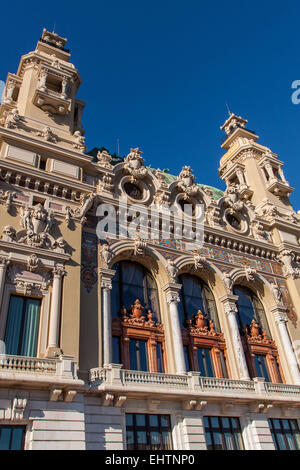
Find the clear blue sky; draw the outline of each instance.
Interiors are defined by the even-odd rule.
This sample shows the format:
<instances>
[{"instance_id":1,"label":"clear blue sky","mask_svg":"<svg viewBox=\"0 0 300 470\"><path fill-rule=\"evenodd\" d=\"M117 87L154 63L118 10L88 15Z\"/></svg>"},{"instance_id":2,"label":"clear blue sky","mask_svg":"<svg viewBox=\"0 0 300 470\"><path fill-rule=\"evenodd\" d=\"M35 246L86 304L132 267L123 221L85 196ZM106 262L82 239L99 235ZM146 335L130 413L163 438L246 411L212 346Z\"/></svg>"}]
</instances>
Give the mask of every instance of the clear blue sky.
<instances>
[{"instance_id":1,"label":"clear blue sky","mask_svg":"<svg viewBox=\"0 0 300 470\"><path fill-rule=\"evenodd\" d=\"M53 30L69 39L66 47L71 49L72 61L79 70L83 81L78 96L87 103L83 118L88 148L105 146L112 152L116 151L117 137L120 141L120 155L127 154L130 148L140 146L147 163L154 167L167 168L174 174L178 174L183 164L189 164L194 170L198 182L224 189L224 184L217 172L222 151L220 144L222 133L219 128L227 116L225 101L232 111L248 119L248 126L260 136L260 142L269 147L285 162L284 169L286 177L293 187L299 186L300 159L300 105L293 105L291 99L293 80L300 80L300 1L275 2L263 0L246 1L156 0L56 1L48 2L15 0L12 4L6 1L1 8L1 44L0 79L4 80L8 72L16 73L19 57L34 48L44 27ZM291 199L295 209L300 209L300 189L292 194Z\"/></svg>"}]
</instances>

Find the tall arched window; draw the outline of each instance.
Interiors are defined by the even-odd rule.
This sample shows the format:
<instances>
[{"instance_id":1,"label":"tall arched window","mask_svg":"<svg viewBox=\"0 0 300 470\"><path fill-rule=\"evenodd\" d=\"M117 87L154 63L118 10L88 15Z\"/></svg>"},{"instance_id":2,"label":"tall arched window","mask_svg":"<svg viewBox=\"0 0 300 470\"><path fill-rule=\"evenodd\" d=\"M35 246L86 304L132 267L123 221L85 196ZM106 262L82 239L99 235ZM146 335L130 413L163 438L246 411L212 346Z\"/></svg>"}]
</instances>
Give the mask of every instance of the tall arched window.
<instances>
[{"instance_id":1,"label":"tall arched window","mask_svg":"<svg viewBox=\"0 0 300 470\"><path fill-rule=\"evenodd\" d=\"M208 286L198 277L187 274L179 275L179 282L181 283L182 287L180 294L181 298L181 301L179 305L179 310L181 318L182 324L186 324L198 311L200 309L203 314L210 320L214 322L215 331L220 331L218 316L214 297Z\"/></svg>"},{"instance_id":2,"label":"tall arched window","mask_svg":"<svg viewBox=\"0 0 300 470\"><path fill-rule=\"evenodd\" d=\"M119 317L122 308L130 309L130 305L133 304L136 299L139 299L142 304L147 310L151 310L153 319L159 322L160 320L160 312L157 286L153 277L145 267L137 263L126 261L121 261L112 267L117 271L113 279L112 304L112 313L113 317Z\"/></svg>"},{"instance_id":3,"label":"tall arched window","mask_svg":"<svg viewBox=\"0 0 300 470\"><path fill-rule=\"evenodd\" d=\"M252 320L256 320L269 337L271 340L271 335L268 323L263 306L261 302L258 298L251 290L246 287L242 286L234 286L234 294L238 296L238 300L237 304L238 310L238 318L240 329L244 329L246 326L250 327Z\"/></svg>"},{"instance_id":4,"label":"tall arched window","mask_svg":"<svg viewBox=\"0 0 300 470\"><path fill-rule=\"evenodd\" d=\"M199 277L188 274L182 274L178 278L182 288L180 293L181 301L179 304L179 312L181 320L186 366L187 370L191 370L200 371L202 376L228 377L226 361L226 350L224 337L220 330L218 315L215 300L212 291Z\"/></svg>"},{"instance_id":5,"label":"tall arched window","mask_svg":"<svg viewBox=\"0 0 300 470\"><path fill-rule=\"evenodd\" d=\"M152 275L144 266L134 262L126 261L121 261L113 267L116 271L113 281L112 297L113 337L113 362L123 364L124 368L132 370L159 372L165 372L164 338L164 334L160 320L160 313L158 291L156 282Z\"/></svg>"},{"instance_id":6,"label":"tall arched window","mask_svg":"<svg viewBox=\"0 0 300 470\"><path fill-rule=\"evenodd\" d=\"M266 381L277 382L282 382L282 377L277 348L275 343L272 339L267 319L263 305L255 293L247 287L238 285L233 290L234 294L238 296L237 306L238 310L237 316L250 376L253 377L263 377Z\"/></svg>"}]
</instances>

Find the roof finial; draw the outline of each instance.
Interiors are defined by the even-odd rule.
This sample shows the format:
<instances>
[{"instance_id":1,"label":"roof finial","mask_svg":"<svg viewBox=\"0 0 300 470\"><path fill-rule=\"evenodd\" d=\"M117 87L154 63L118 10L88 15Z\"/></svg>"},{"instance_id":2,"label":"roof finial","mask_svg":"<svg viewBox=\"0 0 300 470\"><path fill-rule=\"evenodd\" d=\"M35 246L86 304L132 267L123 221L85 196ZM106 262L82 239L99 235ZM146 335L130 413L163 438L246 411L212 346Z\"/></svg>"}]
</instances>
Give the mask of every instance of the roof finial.
<instances>
[{"instance_id":1,"label":"roof finial","mask_svg":"<svg viewBox=\"0 0 300 470\"><path fill-rule=\"evenodd\" d=\"M56 22L54 22L53 30L53 34L54 32L55 34Z\"/></svg>"},{"instance_id":2,"label":"roof finial","mask_svg":"<svg viewBox=\"0 0 300 470\"><path fill-rule=\"evenodd\" d=\"M232 115L230 114L232 114L226 101L225 102L227 109L229 117Z\"/></svg>"}]
</instances>

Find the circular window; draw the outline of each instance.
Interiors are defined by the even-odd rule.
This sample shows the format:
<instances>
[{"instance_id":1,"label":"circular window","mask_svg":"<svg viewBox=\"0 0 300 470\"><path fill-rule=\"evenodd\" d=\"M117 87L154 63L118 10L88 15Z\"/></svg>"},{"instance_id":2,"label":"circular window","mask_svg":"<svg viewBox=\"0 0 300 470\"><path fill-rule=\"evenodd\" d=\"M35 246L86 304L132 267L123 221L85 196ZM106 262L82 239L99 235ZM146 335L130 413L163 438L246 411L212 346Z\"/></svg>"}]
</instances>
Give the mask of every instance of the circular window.
<instances>
[{"instance_id":1,"label":"circular window","mask_svg":"<svg viewBox=\"0 0 300 470\"><path fill-rule=\"evenodd\" d=\"M236 217L235 215L228 213L226 215L226 219L229 224L236 230L240 230L242 229L241 220Z\"/></svg>"},{"instance_id":2,"label":"circular window","mask_svg":"<svg viewBox=\"0 0 300 470\"><path fill-rule=\"evenodd\" d=\"M128 195L130 197L133 199L140 200L143 198L143 192L141 188L135 184L134 184L130 182L126 182L124 185L124 189L125 191Z\"/></svg>"},{"instance_id":3,"label":"circular window","mask_svg":"<svg viewBox=\"0 0 300 470\"><path fill-rule=\"evenodd\" d=\"M187 214L192 216L195 217L196 213L196 206L191 200L187 199L188 200L183 199L179 199L178 202L183 212L186 210ZM186 209L185 207L186 205Z\"/></svg>"}]
</instances>

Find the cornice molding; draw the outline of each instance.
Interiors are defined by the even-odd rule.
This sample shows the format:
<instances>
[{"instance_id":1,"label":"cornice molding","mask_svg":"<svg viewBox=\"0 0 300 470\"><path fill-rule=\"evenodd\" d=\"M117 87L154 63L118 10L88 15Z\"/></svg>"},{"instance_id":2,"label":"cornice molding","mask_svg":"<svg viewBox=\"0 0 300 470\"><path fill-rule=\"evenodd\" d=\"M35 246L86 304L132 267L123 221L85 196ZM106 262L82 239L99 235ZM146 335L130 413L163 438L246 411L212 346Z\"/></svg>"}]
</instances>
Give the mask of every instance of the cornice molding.
<instances>
[{"instance_id":1,"label":"cornice molding","mask_svg":"<svg viewBox=\"0 0 300 470\"><path fill-rule=\"evenodd\" d=\"M75 160L78 164L79 161L83 166L87 164L91 163L92 157L79 151L72 150L66 147L62 147L48 141L42 140L32 135L28 135L21 133L17 130L0 127L0 142L4 138L12 139L20 143L28 145L33 146L49 153L49 152L53 154L61 157ZM70 140L70 144L72 143ZM51 158L50 153L49 156Z\"/></svg>"}]
</instances>

